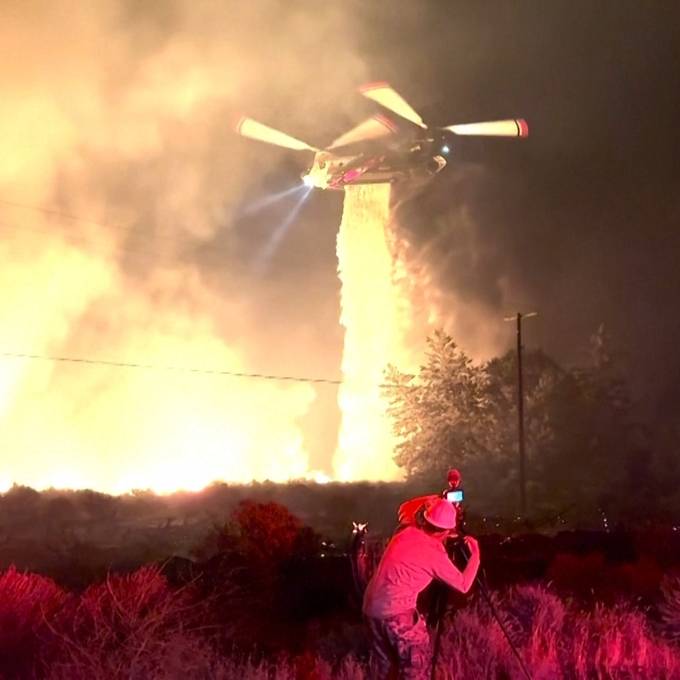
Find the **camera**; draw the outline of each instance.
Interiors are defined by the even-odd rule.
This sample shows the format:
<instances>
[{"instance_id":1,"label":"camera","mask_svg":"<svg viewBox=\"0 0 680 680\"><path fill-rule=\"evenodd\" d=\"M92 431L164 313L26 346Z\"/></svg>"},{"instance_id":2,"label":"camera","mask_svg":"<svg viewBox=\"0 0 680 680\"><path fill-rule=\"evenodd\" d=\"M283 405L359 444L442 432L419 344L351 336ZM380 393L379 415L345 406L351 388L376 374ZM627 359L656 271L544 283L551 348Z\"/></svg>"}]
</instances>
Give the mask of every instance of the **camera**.
<instances>
[{"instance_id":1,"label":"camera","mask_svg":"<svg viewBox=\"0 0 680 680\"><path fill-rule=\"evenodd\" d=\"M460 536L465 533L465 516L463 504L464 498L464 494L463 490L460 486L462 479L460 472L457 469L453 468L448 471L447 478L448 486L442 493L441 497L451 503L456 513L457 523L457 531Z\"/></svg>"},{"instance_id":2,"label":"camera","mask_svg":"<svg viewBox=\"0 0 680 680\"><path fill-rule=\"evenodd\" d=\"M464 499L464 493L462 489L449 489L444 492L444 498L448 501L452 503L462 503Z\"/></svg>"}]
</instances>

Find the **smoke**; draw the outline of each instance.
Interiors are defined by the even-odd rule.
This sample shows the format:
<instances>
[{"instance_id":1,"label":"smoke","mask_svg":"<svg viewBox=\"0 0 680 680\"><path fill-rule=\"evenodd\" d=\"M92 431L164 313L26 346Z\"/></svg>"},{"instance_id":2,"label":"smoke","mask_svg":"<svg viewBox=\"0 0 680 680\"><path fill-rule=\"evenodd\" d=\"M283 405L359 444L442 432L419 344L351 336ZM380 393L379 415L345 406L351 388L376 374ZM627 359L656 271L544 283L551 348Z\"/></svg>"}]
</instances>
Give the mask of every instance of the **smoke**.
<instances>
[{"instance_id":1,"label":"smoke","mask_svg":"<svg viewBox=\"0 0 680 680\"><path fill-rule=\"evenodd\" d=\"M164 366L258 371L257 361L269 357L268 372L296 370L289 357L312 355L311 370L326 370L333 364L322 334L290 319L328 315L313 296L291 298L289 288L301 282L268 280L251 265L266 242L246 233L237 218L241 204L266 189L267 178L286 154L234 138L230 122L242 110L308 138L328 134L319 122L330 109L339 117L352 114L352 105L344 95L365 77L363 62L354 54L352 15L337 6L317 6L311 15L302 3L221 3L180 1L157 5L121 2L59 4L12 2L3 5L0 130L4 150L0 158L0 258L2 351L80 357ZM172 371L3 359L0 386L0 445L3 450L3 480L36 486L88 486L102 490L198 488L212 480L283 479L308 475L310 462L300 423L310 412L319 393L309 385L250 381ZM275 213L260 218L271 234L279 220ZM313 289L321 268L309 267L307 284Z\"/></svg>"},{"instance_id":2,"label":"smoke","mask_svg":"<svg viewBox=\"0 0 680 680\"><path fill-rule=\"evenodd\" d=\"M312 196L298 207L294 192L270 203L265 197L283 193L296 182L307 158L235 137L231 123L243 112L321 147L364 114L354 87L384 70L370 72L359 54L358 41L370 38L370 53L384 49L365 29L375 11L337 3L274 2L245 3L174 0L158 4L104 1L90 5L5 2L0 26L2 106L0 110L0 279L2 283L0 351L156 365L156 370L1 358L0 389L0 443L4 452L2 484L89 486L104 489L197 487L213 479L285 478L306 475L316 466L329 470L328 454L336 438L335 393L326 388L286 383L266 383L167 370L163 366L336 377L341 345L333 246L337 224L337 196ZM414 369L428 328L443 325L475 357L494 355L505 339L499 311L516 295L498 262L502 245L485 235L477 210L482 172L465 170L398 205L390 229L386 196L376 187L349 197L342 224L348 247L342 252L343 322L347 328L343 372L351 384L339 396L344 418L334 467L339 476L389 477L396 474L388 455L390 436L381 405L361 407L362 382L378 385L387 360L406 370ZM350 300L364 300L381 320L379 331L364 331ZM412 41L410 56L391 67L403 75L410 57L422 58L422 44ZM371 242L375 261L354 264ZM363 213L371 215L366 230L358 227ZM352 423L361 442L351 440ZM361 420L375 406L378 415ZM433 64L419 68L421 78Z\"/></svg>"},{"instance_id":3,"label":"smoke","mask_svg":"<svg viewBox=\"0 0 680 680\"><path fill-rule=\"evenodd\" d=\"M433 180L426 193L413 188L400 191L394 201L391 226L391 244L401 292L411 303L413 328L418 331L409 338L409 345L416 351L424 349L424 339L427 329L440 328L446 331L475 359L484 360L500 354L508 347L510 336L502 318L530 298L508 266L507 254L498 233L488 233L488 221L479 209L484 203L483 192L493 192L494 188L490 170L480 165L466 164L459 167L448 168L446 178Z\"/></svg>"}]
</instances>

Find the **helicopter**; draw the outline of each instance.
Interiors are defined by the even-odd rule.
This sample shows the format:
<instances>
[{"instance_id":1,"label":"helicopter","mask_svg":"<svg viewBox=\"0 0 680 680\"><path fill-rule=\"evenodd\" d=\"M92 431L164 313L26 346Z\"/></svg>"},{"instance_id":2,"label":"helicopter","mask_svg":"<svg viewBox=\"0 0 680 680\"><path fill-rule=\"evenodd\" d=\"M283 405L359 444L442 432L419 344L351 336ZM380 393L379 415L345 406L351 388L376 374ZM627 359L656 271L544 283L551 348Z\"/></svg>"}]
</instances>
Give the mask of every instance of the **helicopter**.
<instances>
[{"instance_id":1,"label":"helicopter","mask_svg":"<svg viewBox=\"0 0 680 680\"><path fill-rule=\"evenodd\" d=\"M313 163L301 177L305 185L320 189L343 190L346 186L427 179L442 171L446 166L457 136L501 137L527 137L529 133L528 125L525 119L513 119L457 124L441 127L428 127L412 106L386 82L377 82L358 88L361 94L397 116L396 120L381 112L365 120L336 139L327 148L319 149L285 133L260 123L249 117L242 117L236 127L237 133L245 137L297 151L314 152Z\"/></svg>"}]
</instances>

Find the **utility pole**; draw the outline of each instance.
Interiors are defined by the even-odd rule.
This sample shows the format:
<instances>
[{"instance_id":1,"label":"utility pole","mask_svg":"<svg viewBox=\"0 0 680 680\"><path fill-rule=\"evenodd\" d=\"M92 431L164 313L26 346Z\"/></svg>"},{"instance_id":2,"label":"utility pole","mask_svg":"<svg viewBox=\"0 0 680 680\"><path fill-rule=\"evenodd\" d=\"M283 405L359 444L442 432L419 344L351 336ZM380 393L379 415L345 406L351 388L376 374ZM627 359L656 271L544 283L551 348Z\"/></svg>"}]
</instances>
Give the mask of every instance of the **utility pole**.
<instances>
[{"instance_id":1,"label":"utility pole","mask_svg":"<svg viewBox=\"0 0 680 680\"><path fill-rule=\"evenodd\" d=\"M519 312L513 317L506 317L505 321L516 321L517 353L517 379L518 391L517 395L518 413L518 455L520 515L525 517L526 513L526 464L525 447L524 424L524 395L523 391L522 334L522 319L537 316L537 312L532 312L524 314Z\"/></svg>"}]
</instances>

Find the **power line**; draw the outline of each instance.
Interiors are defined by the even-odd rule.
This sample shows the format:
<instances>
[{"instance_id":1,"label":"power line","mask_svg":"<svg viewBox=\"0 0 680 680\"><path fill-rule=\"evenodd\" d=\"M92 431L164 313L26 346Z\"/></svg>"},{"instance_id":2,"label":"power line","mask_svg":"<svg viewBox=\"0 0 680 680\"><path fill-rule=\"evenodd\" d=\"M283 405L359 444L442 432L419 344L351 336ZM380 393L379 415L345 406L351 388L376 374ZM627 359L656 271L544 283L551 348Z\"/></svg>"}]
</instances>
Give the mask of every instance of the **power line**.
<instances>
[{"instance_id":1,"label":"power line","mask_svg":"<svg viewBox=\"0 0 680 680\"><path fill-rule=\"evenodd\" d=\"M218 369L204 369L200 368L165 365L147 364L128 362L92 359L77 357L55 356L13 352L0 352L0 357L11 359L23 359L86 364L91 365L101 365L119 368L129 368L153 370L161 370L212 375L222 375L232 377L292 382L315 383L334 385L339 385L346 381L336 379L310 377L302 376L291 376L257 373L241 372Z\"/></svg>"},{"instance_id":2,"label":"power line","mask_svg":"<svg viewBox=\"0 0 680 680\"><path fill-rule=\"evenodd\" d=\"M29 231L34 233L55 235L63 238L64 242L75 247L92 257L120 257L129 255L137 259L138 257L158 260L164 256L163 252L149 248L139 248L126 243L114 243L109 250L98 250L98 244L90 237L69 231L54 232L54 230L44 229L30 225L18 227L14 225L9 225L4 221L0 221L0 226L23 231ZM173 263L183 262L192 257L208 263L219 258L223 259L225 255L222 250L205 251L205 244L192 244L172 252ZM159 236L163 241L173 245L183 243L178 239L173 240L169 237ZM141 235L139 238L148 242L155 240L155 237ZM4 257L3 262L16 261L18 258Z\"/></svg>"},{"instance_id":3,"label":"power line","mask_svg":"<svg viewBox=\"0 0 680 680\"><path fill-rule=\"evenodd\" d=\"M240 372L217 369L202 369L190 367L168 366L92 359L77 357L53 356L14 352L0 352L0 357L8 359L22 359L110 366L110 367L173 371L200 374L213 375L286 382L296 382L317 384L340 385L348 382L340 379L319 378L299 376L285 376L269 374ZM137 230L134 225L126 225L114 223L106 223L74 215L50 208L0 199L0 205L30 210L76 222L87 223L106 228L111 228L130 233ZM155 256L154 251L132 248L123 244L116 244L114 254L128 253ZM397 384L379 383L375 386L383 388L400 387ZM43 233L50 231L30 226L21 228ZM81 234L66 233L72 238L86 240ZM161 235L154 235L154 239L159 238L173 241L172 237ZM178 255L186 255L192 252L188 249L178 253ZM222 256L222 253L213 253L209 255ZM202 252L201 256L202 260L206 254Z\"/></svg>"},{"instance_id":4,"label":"power line","mask_svg":"<svg viewBox=\"0 0 680 680\"><path fill-rule=\"evenodd\" d=\"M74 222L93 225L120 232L138 235L141 228L135 223L131 222L125 224L121 222L104 222L62 211L54 208L8 200L0 198L0 204L9 207L32 211ZM247 206L233 215L235 221L258 212L286 196L304 188L303 184L294 186L276 194L269 194L253 205ZM156 233L149 237L154 240L166 240L172 242L178 242L174 236ZM33 231L51 231L34 227ZM142 236L149 236L147 233Z\"/></svg>"},{"instance_id":5,"label":"power line","mask_svg":"<svg viewBox=\"0 0 680 680\"><path fill-rule=\"evenodd\" d=\"M98 251L98 245L92 236L67 228L63 223L58 231L33 224L28 225L3 222L2 227L22 232L26 231L63 237L67 242L96 256L104 255L118 257L126 255L152 259L167 256L158 250L157 245L166 244L170 247L177 245L178 249L169 253L174 261L184 261L194 257L209 263L211 259L224 258L224 252L214 242L217 232L209 240L202 240L187 233L182 238L175 235L160 233L149 233L136 223L103 222L49 208L0 199L0 205L34 211L78 223L94 225L103 228L110 234L132 239L132 242L118 243L111 244L110 250ZM212 249L206 251L207 246Z\"/></svg>"},{"instance_id":6,"label":"power line","mask_svg":"<svg viewBox=\"0 0 680 680\"><path fill-rule=\"evenodd\" d=\"M122 227L125 225L113 224L108 224L90 219L74 215L50 208L11 201L0 199L0 204L12 207L35 211L48 215L59 217L73 221L85 223L89 223L94 225L106 227Z\"/></svg>"},{"instance_id":7,"label":"power line","mask_svg":"<svg viewBox=\"0 0 680 680\"><path fill-rule=\"evenodd\" d=\"M284 382L294 382L332 385L337 386L348 383L348 380L302 376L291 376L261 373L232 371L221 369L205 369L201 368L116 361L92 359L80 357L55 356L15 352L0 352L0 358L11 359L20 359L108 366L118 368L125 368L172 371L197 374L214 375L248 379L255 379ZM404 387L413 388L413 385L400 385L396 383L377 383L376 387L385 388Z\"/></svg>"}]
</instances>

